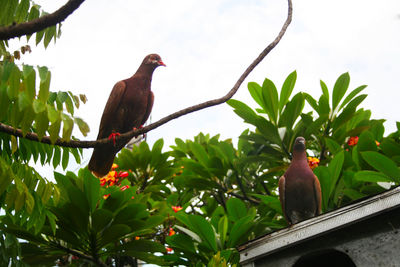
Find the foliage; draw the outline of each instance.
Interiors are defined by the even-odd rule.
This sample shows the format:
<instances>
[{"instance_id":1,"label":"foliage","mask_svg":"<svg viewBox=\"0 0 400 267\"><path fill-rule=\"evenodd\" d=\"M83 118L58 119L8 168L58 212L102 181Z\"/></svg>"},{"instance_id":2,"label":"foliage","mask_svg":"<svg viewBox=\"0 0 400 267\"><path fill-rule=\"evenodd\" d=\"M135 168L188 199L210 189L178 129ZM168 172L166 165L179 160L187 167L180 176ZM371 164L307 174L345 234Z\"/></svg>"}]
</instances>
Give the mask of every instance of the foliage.
<instances>
[{"instance_id":1,"label":"foliage","mask_svg":"<svg viewBox=\"0 0 400 267\"><path fill-rule=\"evenodd\" d=\"M258 107L253 108L240 101L231 99L227 102L249 127L243 131L237 143L201 133L191 140L175 139L175 144L164 152L162 139L155 142L151 148L145 141L131 150L125 149L120 152L110 173L98 180L85 167L77 173L55 174L55 182L51 182L36 172L31 163L67 168L71 153L77 162L81 162L82 150L48 145L0 133L0 266L38 265L43 266L122 266L135 263L136 259L160 265L205 266L239 266L238 245L286 226L277 194L278 180L290 163L293 143L297 136L306 137L310 166L321 182L323 213L398 185L400 181L400 122L396 132L384 136L383 120L371 120L371 111L359 107L367 95L361 93L367 86L361 86L349 91L350 77L348 73L341 74L331 90L321 81L322 94L317 99L305 92L293 93L298 73L291 72L279 90L271 80L265 79L262 84L250 82L247 89ZM74 95L70 92L52 92L50 88L51 74L47 67L36 67L15 63L32 49L24 44L19 51L9 52L8 42L0 42L0 122L22 130L24 134L34 132L41 138L48 134L53 142L58 138L71 139L75 124L84 135L90 130L83 120L74 116L74 110L87 100L84 95ZM0 1L0 26L31 20L45 14L39 6L28 0ZM60 24L36 33L36 45L43 43L45 47L60 35Z\"/></svg>"}]
</instances>

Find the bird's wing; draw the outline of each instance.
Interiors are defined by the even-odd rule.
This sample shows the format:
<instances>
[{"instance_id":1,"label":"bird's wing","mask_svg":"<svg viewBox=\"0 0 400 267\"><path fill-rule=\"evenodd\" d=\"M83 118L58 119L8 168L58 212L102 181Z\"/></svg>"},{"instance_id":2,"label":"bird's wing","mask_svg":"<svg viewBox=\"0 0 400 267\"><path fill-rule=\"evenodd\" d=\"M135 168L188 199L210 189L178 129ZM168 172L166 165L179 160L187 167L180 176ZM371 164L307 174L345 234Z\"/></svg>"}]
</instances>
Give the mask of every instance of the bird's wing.
<instances>
[{"instance_id":1,"label":"bird's wing","mask_svg":"<svg viewBox=\"0 0 400 267\"><path fill-rule=\"evenodd\" d=\"M154 95L152 91L150 91L147 104L146 112L142 120L141 125L143 125L147 120L150 115L153 105L154 101Z\"/></svg>"},{"instance_id":2,"label":"bird's wing","mask_svg":"<svg viewBox=\"0 0 400 267\"><path fill-rule=\"evenodd\" d=\"M321 210L321 189L319 179L314 174L314 193L316 198L317 208L317 214L320 214Z\"/></svg>"},{"instance_id":3,"label":"bird's wing","mask_svg":"<svg viewBox=\"0 0 400 267\"><path fill-rule=\"evenodd\" d=\"M123 98L126 88L126 83L123 81L118 81L114 86L111 92L108 100L104 109L100 124L99 130L98 139L104 138L109 136L112 131L112 126L116 120L117 114L117 110L120 105L121 101Z\"/></svg>"},{"instance_id":4,"label":"bird's wing","mask_svg":"<svg viewBox=\"0 0 400 267\"><path fill-rule=\"evenodd\" d=\"M289 221L285 211L285 177L286 176L282 175L279 180L279 196L281 204L282 210L282 212L287 221Z\"/></svg>"}]
</instances>

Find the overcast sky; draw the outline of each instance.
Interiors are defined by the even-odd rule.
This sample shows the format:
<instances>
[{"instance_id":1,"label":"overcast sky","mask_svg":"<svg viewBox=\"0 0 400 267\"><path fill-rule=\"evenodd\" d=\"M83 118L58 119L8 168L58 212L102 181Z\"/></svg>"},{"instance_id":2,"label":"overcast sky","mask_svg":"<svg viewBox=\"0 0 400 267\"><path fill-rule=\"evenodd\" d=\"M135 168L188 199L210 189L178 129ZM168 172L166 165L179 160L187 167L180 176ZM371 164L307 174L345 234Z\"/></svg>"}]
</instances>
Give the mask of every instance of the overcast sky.
<instances>
[{"instance_id":1,"label":"overcast sky","mask_svg":"<svg viewBox=\"0 0 400 267\"><path fill-rule=\"evenodd\" d=\"M152 87L155 97L155 101L151 118L153 122L177 110L211 99L220 97L230 90L240 75L261 51L275 38L287 16L287 0L207 0L203 1L185 0L168 1L162 0L133 1L121 0L86 0L63 24L61 38L46 50L32 46L33 53L24 57L23 62L30 64L48 66L52 73L51 90L70 90L76 94L85 93L89 101L76 113L89 124L91 131L86 140L93 140L97 135L99 121L110 92L116 82L131 76L148 53L159 53L167 67L158 69L154 72ZM335 1L303 0L294 2L293 20L281 42L264 60L245 81L234 98L256 107L247 90L247 83L251 81L262 83L266 76L280 88L286 76L294 70L299 74L294 92L304 91L316 97L320 95L319 79L325 81L331 90L338 75L348 71L351 77L350 90L366 83L368 96L362 106L372 110L374 118L386 118L386 134L395 129L395 121L400 120L398 100L400 96L398 79L400 75L400 0L375 1L369 0L339 0ZM148 140L151 144L163 137L167 146L172 145L175 138L189 139L201 132L215 134L220 133L223 139L232 138L236 141L241 132L248 127L232 110L227 104L218 106L184 116L148 133ZM67 1L34 0L50 13ZM85 160L89 159L92 150L85 152Z\"/></svg>"}]
</instances>

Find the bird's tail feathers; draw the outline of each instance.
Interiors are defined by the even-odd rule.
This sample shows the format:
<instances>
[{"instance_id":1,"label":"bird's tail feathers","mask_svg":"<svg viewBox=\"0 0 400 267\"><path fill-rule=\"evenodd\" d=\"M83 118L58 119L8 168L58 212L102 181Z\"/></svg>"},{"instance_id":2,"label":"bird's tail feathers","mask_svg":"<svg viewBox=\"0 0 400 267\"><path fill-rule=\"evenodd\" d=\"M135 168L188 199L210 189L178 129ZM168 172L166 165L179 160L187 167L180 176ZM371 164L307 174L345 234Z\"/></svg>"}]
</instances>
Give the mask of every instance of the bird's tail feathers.
<instances>
[{"instance_id":1,"label":"bird's tail feathers","mask_svg":"<svg viewBox=\"0 0 400 267\"><path fill-rule=\"evenodd\" d=\"M111 169L114 159L116 154L109 151L105 151L101 149L97 149L95 148L89 163L88 168L96 177L100 178L108 174L108 173Z\"/></svg>"}]
</instances>

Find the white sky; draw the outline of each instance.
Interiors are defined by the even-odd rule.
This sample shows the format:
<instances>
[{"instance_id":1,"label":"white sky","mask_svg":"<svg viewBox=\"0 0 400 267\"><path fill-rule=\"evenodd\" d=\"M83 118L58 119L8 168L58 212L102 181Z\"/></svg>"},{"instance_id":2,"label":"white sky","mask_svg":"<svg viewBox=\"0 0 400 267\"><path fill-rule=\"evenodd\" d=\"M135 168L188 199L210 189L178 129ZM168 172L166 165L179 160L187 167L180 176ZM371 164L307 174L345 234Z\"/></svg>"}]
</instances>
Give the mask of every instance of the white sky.
<instances>
[{"instance_id":1,"label":"white sky","mask_svg":"<svg viewBox=\"0 0 400 267\"><path fill-rule=\"evenodd\" d=\"M240 75L260 52L275 38L287 16L287 1L283 0L230 0L207 0L203 1L185 0L167 1L163 0L125 1L88 0L63 23L61 39L46 50L32 46L33 53L24 57L23 61L28 64L49 66L52 73L51 90L66 90L87 95L89 101L76 114L89 123L91 131L86 140L94 140L97 135L99 121L110 92L115 82L129 77L135 72L145 55L158 52L168 68L158 68L153 75L152 89L155 95L152 122L180 109L225 95L232 87ZM370 94L362 106L372 110L374 118L387 118L386 135L395 129L395 121L400 120L398 102L400 92L397 80L400 76L400 0L377 1L367 0L339 0L335 1L303 0L294 2L293 20L280 44L273 50L245 81L234 98L256 107L247 90L247 82L254 81L261 83L267 77L274 81L279 89L289 72L297 69L298 77L294 92L304 91L316 97L320 95L319 79L325 81L331 90L338 75L348 71L351 77L350 90L362 84L368 85L364 92ZM201 131L212 135L221 133L223 139L232 138L236 141L241 132L248 127L232 110L227 104L187 115L151 131L147 139L151 143L162 137L167 146L174 144L174 138L191 139ZM51 13L67 1L35 0ZM85 152L85 160L89 159L92 150Z\"/></svg>"}]
</instances>

